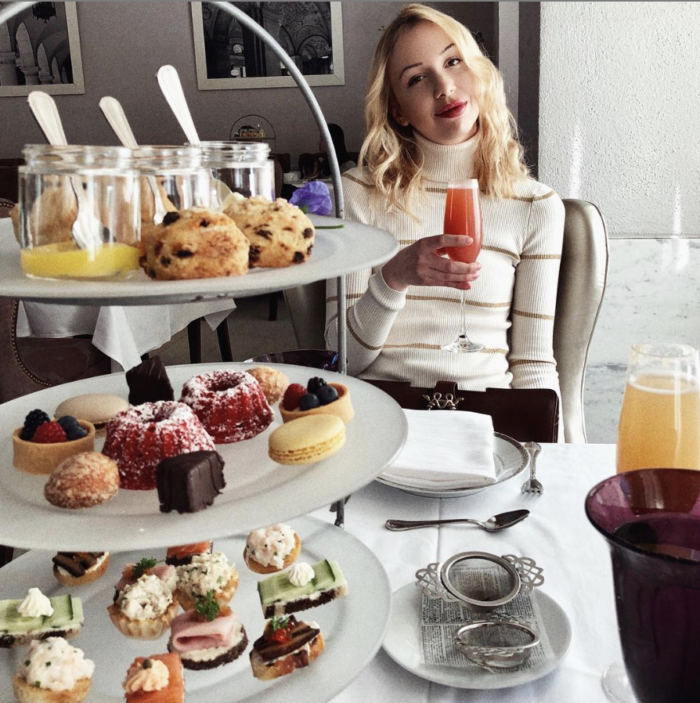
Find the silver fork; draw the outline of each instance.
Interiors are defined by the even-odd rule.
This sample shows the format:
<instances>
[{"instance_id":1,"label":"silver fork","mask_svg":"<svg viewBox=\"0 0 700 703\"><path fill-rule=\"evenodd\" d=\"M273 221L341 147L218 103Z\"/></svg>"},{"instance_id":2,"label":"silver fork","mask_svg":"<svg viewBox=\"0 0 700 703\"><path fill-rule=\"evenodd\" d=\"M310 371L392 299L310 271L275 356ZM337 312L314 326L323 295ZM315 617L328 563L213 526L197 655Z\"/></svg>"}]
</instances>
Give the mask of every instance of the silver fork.
<instances>
[{"instance_id":1,"label":"silver fork","mask_svg":"<svg viewBox=\"0 0 700 703\"><path fill-rule=\"evenodd\" d=\"M541 483L536 477L536 459L541 450L541 446L535 442L527 442L523 445L530 455L530 477L522 486L521 491L523 494L538 495L543 493L543 487Z\"/></svg>"}]
</instances>

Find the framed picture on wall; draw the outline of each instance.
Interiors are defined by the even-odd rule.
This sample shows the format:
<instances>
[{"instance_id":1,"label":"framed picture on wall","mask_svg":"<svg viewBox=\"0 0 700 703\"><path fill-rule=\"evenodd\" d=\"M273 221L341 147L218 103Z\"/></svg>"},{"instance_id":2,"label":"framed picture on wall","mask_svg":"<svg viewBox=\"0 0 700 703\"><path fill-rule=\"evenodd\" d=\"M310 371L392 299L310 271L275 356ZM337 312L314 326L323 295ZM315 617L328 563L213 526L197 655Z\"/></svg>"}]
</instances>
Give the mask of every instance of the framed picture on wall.
<instances>
[{"instance_id":1,"label":"framed picture on wall","mask_svg":"<svg viewBox=\"0 0 700 703\"><path fill-rule=\"evenodd\" d=\"M273 51L229 13L208 2L192 2L191 6L197 77L199 90L294 87L296 83ZM236 6L260 24L287 52L311 86L345 85L341 2L232 2Z\"/></svg>"},{"instance_id":2,"label":"framed picture on wall","mask_svg":"<svg viewBox=\"0 0 700 703\"><path fill-rule=\"evenodd\" d=\"M85 94L76 2L42 2L29 7L0 26L0 96L22 96L38 89L51 94ZM1 8L9 3L0 3Z\"/></svg>"}]
</instances>

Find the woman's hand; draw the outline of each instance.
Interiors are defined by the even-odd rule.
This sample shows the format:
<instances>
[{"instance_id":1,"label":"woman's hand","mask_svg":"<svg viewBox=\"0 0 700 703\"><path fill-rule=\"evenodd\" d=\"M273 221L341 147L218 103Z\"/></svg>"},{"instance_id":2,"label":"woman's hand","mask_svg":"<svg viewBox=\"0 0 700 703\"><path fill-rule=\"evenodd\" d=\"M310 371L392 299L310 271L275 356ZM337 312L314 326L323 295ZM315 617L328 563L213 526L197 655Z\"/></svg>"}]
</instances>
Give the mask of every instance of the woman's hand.
<instances>
[{"instance_id":1,"label":"woman's hand","mask_svg":"<svg viewBox=\"0 0 700 703\"><path fill-rule=\"evenodd\" d=\"M472 239L463 235L439 235L424 238L402 250L382 267L382 275L388 286L397 291L405 291L410 285L429 286L446 286L462 290L470 289L470 283L478 278L481 267L481 263L468 264L451 260L440 255L445 247L464 246L472 243Z\"/></svg>"}]
</instances>

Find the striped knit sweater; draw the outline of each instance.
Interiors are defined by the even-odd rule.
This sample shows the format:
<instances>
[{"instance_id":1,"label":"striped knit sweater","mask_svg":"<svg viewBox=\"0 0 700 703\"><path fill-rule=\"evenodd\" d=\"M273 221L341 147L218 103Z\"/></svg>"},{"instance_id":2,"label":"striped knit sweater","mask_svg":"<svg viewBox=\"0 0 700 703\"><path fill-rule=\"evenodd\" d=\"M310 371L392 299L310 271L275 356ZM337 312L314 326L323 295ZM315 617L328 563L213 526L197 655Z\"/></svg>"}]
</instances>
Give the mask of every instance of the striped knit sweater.
<instances>
[{"instance_id":1,"label":"striped knit sweater","mask_svg":"<svg viewBox=\"0 0 700 703\"><path fill-rule=\"evenodd\" d=\"M454 354L441 350L441 345L456 338L459 332L460 291L447 287L412 286L405 292L395 291L386 284L378 268L347 276L348 373L361 378L410 381L414 386L431 387L439 380L453 380L463 390L482 390L488 387L550 388L560 392L553 350L553 325L563 233L564 209L560 198L548 187L530 179L520 184L515 199L482 198L484 231L480 276L467 293L467 335L486 346L480 353ZM392 232L403 248L423 237L442 233L447 179L470 178L478 135L457 146L439 145L415 135L424 155L427 194L411 207L420 224L403 212L387 212L386 203L377 195L367 173L355 168L342 176L347 218ZM337 311L334 281L328 285L326 340L331 349L337 343Z\"/></svg>"}]
</instances>

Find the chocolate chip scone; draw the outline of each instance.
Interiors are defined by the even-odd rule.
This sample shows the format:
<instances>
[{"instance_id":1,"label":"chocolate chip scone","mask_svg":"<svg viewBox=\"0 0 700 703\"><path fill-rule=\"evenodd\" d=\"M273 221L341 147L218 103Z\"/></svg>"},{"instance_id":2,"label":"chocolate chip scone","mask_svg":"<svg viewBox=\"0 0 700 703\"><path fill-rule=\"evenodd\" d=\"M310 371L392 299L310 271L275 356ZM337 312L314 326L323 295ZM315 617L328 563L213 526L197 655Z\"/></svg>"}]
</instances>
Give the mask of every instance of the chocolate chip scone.
<instances>
[{"instance_id":1,"label":"chocolate chip scone","mask_svg":"<svg viewBox=\"0 0 700 703\"><path fill-rule=\"evenodd\" d=\"M281 198L271 202L263 197L258 196L250 198L230 198L225 204L225 213L234 220L250 242L249 263L251 267L285 267L305 262L309 258L314 242L315 232L313 224L301 209Z\"/></svg>"},{"instance_id":2,"label":"chocolate chip scone","mask_svg":"<svg viewBox=\"0 0 700 703\"><path fill-rule=\"evenodd\" d=\"M246 274L248 270L249 244L248 240L231 219L224 214L202 208L193 208L177 212L168 212L161 225L142 226L142 256L140 262L149 277L159 280L195 279Z\"/></svg>"}]
</instances>

